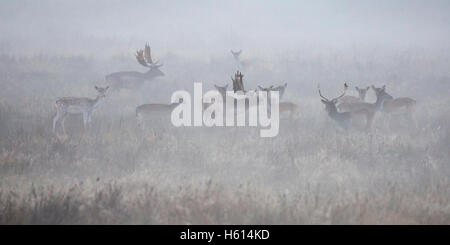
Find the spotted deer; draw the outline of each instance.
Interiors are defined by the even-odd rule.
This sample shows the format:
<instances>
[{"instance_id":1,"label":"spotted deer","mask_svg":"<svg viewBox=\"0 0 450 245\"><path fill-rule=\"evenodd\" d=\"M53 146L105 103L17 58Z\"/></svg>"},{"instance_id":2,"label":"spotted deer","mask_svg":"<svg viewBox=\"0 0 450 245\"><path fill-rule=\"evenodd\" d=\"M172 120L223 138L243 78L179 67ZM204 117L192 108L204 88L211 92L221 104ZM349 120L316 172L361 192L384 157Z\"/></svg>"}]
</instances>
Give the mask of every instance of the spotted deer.
<instances>
[{"instance_id":1,"label":"spotted deer","mask_svg":"<svg viewBox=\"0 0 450 245\"><path fill-rule=\"evenodd\" d=\"M65 120L68 114L83 114L83 123L85 130L91 122L91 116L92 114L99 104L100 101L104 98L109 86L105 87L101 87L95 86L96 91L98 92L97 96L93 99L84 97L64 97L57 99L55 105L56 113L53 119L53 133L56 133L56 126L57 122L61 121L61 125L63 130L63 133L66 134L65 127Z\"/></svg>"}]
</instances>

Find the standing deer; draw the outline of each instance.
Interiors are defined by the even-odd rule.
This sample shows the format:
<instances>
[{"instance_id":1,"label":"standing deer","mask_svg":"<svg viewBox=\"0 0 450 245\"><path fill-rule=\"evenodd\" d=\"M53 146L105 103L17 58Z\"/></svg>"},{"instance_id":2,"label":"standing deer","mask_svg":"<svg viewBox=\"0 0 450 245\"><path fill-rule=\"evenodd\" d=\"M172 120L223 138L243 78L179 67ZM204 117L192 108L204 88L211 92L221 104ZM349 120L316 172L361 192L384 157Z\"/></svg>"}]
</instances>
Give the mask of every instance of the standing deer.
<instances>
[{"instance_id":1,"label":"standing deer","mask_svg":"<svg viewBox=\"0 0 450 245\"><path fill-rule=\"evenodd\" d=\"M366 130L370 130L375 114L382 106L384 101L390 99L392 99L392 96L391 96L385 92L385 85L381 88L375 88L373 85L372 88L375 92L376 96L376 103L358 102L350 104L350 110L346 112L342 112L340 113L345 113L358 114L362 112L366 113ZM335 101L334 106L336 103Z\"/></svg>"},{"instance_id":2,"label":"standing deer","mask_svg":"<svg viewBox=\"0 0 450 245\"><path fill-rule=\"evenodd\" d=\"M299 106L294 103L290 102L279 102L279 111L280 115L283 113L289 113L289 117L292 119L294 115L298 112L298 107ZM264 87L258 85L258 89L269 93L271 91L278 91L280 100L281 100L284 94L285 90L287 86L287 82L286 84L275 87L273 85L269 87L264 88Z\"/></svg>"},{"instance_id":3,"label":"standing deer","mask_svg":"<svg viewBox=\"0 0 450 245\"><path fill-rule=\"evenodd\" d=\"M281 100L283 96L287 86L287 83L284 84L276 87L272 86L274 85L265 88L259 85L258 84L258 89L264 91L277 91L279 92L279 96L280 100Z\"/></svg>"},{"instance_id":4,"label":"standing deer","mask_svg":"<svg viewBox=\"0 0 450 245\"><path fill-rule=\"evenodd\" d=\"M105 76L106 83L113 89L119 89L123 88L136 89L142 87L145 81L150 81L160 76L164 76L164 74L159 68L164 64L159 64L159 61L154 62L152 59L150 46L146 43L144 50L138 50L135 55L138 63L145 67L149 68L148 72L143 73L135 71L126 71L113 73Z\"/></svg>"},{"instance_id":5,"label":"standing deer","mask_svg":"<svg viewBox=\"0 0 450 245\"><path fill-rule=\"evenodd\" d=\"M66 134L65 127L64 125L67 114L83 114L83 123L85 130L91 121L91 116L93 112L97 107L99 103L105 96L106 91L108 90L109 86L105 87L100 87L94 86L98 93L95 99L88 98L84 97L63 97L58 99L55 104L56 113L53 119L53 133L56 133L56 125L58 121L62 120L61 124L64 134Z\"/></svg>"},{"instance_id":6,"label":"standing deer","mask_svg":"<svg viewBox=\"0 0 450 245\"><path fill-rule=\"evenodd\" d=\"M320 85L318 88L319 94L322 99L321 101L326 105L326 110L331 118L338 123L338 125L345 129L349 127L352 119L357 115L366 115L366 130L370 130L374 116L377 110L381 107L382 103L385 99L392 98L386 93L384 88L374 89L376 94L377 99L375 103L366 103L364 102L354 103L359 105L359 108L354 108L354 110L345 112L338 112L336 105L339 99L343 97L345 93L348 88L347 84L344 84L344 92L340 96L330 100L326 98L322 95L320 89Z\"/></svg>"},{"instance_id":7,"label":"standing deer","mask_svg":"<svg viewBox=\"0 0 450 245\"><path fill-rule=\"evenodd\" d=\"M235 60L238 62L240 61L240 56L242 52L242 50L240 50L236 52L232 50L231 51L231 52Z\"/></svg>"},{"instance_id":8,"label":"standing deer","mask_svg":"<svg viewBox=\"0 0 450 245\"><path fill-rule=\"evenodd\" d=\"M338 112L337 107L336 109L336 104L338 101L338 99L342 98L345 94L348 87L347 84L344 84L344 92L339 96L335 98L330 100L322 95L320 88L320 84L319 83L318 88L319 96L322 98L321 101L324 105L329 117L333 119L339 126L345 129L348 129L350 125L353 114L349 112Z\"/></svg>"},{"instance_id":9,"label":"standing deer","mask_svg":"<svg viewBox=\"0 0 450 245\"><path fill-rule=\"evenodd\" d=\"M154 126L160 124L163 128L167 125L166 122L170 122L170 117L172 110L184 101L180 98L179 102L168 104L144 104L136 107L136 116L137 124L140 128L144 129L146 126L146 121L151 120ZM155 127L151 127L151 131L154 136L157 136L156 133Z\"/></svg>"},{"instance_id":10,"label":"standing deer","mask_svg":"<svg viewBox=\"0 0 450 245\"><path fill-rule=\"evenodd\" d=\"M367 91L371 88L368 86L365 88L360 89L357 85L355 88L358 93L359 96L358 97L352 96L345 96L340 99L339 99L337 107L339 110L340 111L349 111L352 103L365 102L365 98L367 93Z\"/></svg>"},{"instance_id":11,"label":"standing deer","mask_svg":"<svg viewBox=\"0 0 450 245\"><path fill-rule=\"evenodd\" d=\"M406 114L410 120L414 123L415 127L417 127L417 122L414 117L413 115L414 109L416 105L416 100L413 99L408 97L403 97L395 98L395 99L391 96L389 94L390 98L391 99L386 99L383 103L381 109L381 111L387 114L391 115L397 113L406 112ZM373 90L381 88L377 88L372 85ZM385 89L385 86L381 87Z\"/></svg>"}]
</instances>

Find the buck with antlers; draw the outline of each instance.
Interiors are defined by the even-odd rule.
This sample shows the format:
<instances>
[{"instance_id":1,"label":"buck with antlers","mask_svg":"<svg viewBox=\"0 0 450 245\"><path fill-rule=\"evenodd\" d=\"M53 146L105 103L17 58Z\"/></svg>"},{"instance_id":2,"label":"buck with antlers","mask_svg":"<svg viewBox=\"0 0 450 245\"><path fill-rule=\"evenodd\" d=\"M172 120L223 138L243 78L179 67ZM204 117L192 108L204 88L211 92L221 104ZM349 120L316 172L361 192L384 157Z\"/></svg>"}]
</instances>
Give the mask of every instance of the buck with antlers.
<instances>
[{"instance_id":1,"label":"buck with antlers","mask_svg":"<svg viewBox=\"0 0 450 245\"><path fill-rule=\"evenodd\" d=\"M381 107L384 101L388 99L392 99L392 96L388 95L385 91L385 87L379 88L371 87L375 91L376 97L376 102L372 103L360 102L352 104L352 110L345 112L337 112L336 104L339 98L343 97L348 87L345 83L344 85L344 92L341 96L330 101L321 95L319 87L319 95L323 98L322 102L326 105L328 113L334 120L339 122L342 126L347 127L350 120L353 115L362 114L366 114L366 130L370 130L375 114Z\"/></svg>"},{"instance_id":2,"label":"buck with antlers","mask_svg":"<svg viewBox=\"0 0 450 245\"><path fill-rule=\"evenodd\" d=\"M66 134L64 123L66 118L68 114L82 114L84 127L86 129L88 125L91 121L91 116L93 112L97 107L101 99L105 97L105 94L109 87L100 87L94 86L98 93L95 99L88 98L84 97L66 97L60 98L55 102L56 113L53 119L53 133L56 133L56 125L58 121L62 120L61 124L64 134Z\"/></svg>"},{"instance_id":3,"label":"buck with antlers","mask_svg":"<svg viewBox=\"0 0 450 245\"><path fill-rule=\"evenodd\" d=\"M337 107L341 112L344 111L350 111L353 103L365 102L365 99L367 92L370 88L368 85L366 88L359 88L357 85L355 88L358 93L359 96L358 97L347 95L338 100L338 104Z\"/></svg>"},{"instance_id":4,"label":"buck with antlers","mask_svg":"<svg viewBox=\"0 0 450 245\"><path fill-rule=\"evenodd\" d=\"M145 67L149 68L148 72L143 73L135 71L128 71L118 72L110 74L105 77L106 83L113 89L127 88L132 89L140 88L144 83L146 81L150 81L160 76L164 76L164 73L159 69L162 65L158 61L154 62L152 59L150 46L146 43L144 50L138 50L135 55L138 63Z\"/></svg>"},{"instance_id":5,"label":"buck with antlers","mask_svg":"<svg viewBox=\"0 0 450 245\"><path fill-rule=\"evenodd\" d=\"M331 100L327 99L322 95L320 90L320 86L318 86L319 95L323 99L321 100L326 106L326 110L331 118L338 123L338 125L345 129L349 128L351 121L356 115L365 115L366 119L366 130L370 130L374 116L376 112L381 106L384 100L391 97L386 93L384 88L374 89L376 94L377 99L375 103L366 103L364 102L354 103L359 105L359 108L355 109L351 111L343 112L338 112L336 105L339 99L343 97L345 93L348 88L347 84L344 84L344 92L338 97Z\"/></svg>"}]
</instances>

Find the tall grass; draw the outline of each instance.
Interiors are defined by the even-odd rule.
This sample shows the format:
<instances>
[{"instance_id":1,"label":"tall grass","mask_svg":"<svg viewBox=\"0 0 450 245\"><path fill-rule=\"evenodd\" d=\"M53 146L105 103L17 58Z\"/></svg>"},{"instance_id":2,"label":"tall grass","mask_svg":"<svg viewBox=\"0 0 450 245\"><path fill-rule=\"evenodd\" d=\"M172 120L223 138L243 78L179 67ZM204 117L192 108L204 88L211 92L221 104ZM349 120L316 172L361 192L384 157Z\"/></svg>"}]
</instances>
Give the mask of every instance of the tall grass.
<instances>
[{"instance_id":1,"label":"tall grass","mask_svg":"<svg viewBox=\"0 0 450 245\"><path fill-rule=\"evenodd\" d=\"M259 138L257 128L167 128L155 137L148 131L138 129L134 116L134 106L149 102L168 102L171 91L191 88L194 81L205 81L205 89L212 89L212 84L227 80L234 69L226 60L214 59L208 71L208 63L192 62L171 56L173 66L166 62L166 76L148 84L140 91L122 91L109 95L94 114L91 129L83 130L81 117L71 115L66 124L68 137L57 137L50 131L54 100L59 96L95 96L93 85L102 83L106 73L129 66L133 60L96 60L84 57L19 57L1 56L0 127L0 224L450 224L450 218L450 161L450 113L448 91L448 75L442 64L449 59L438 60L438 66L431 65L429 56L416 56L415 62L405 62L406 57L395 55L389 59L368 57L360 62L341 57L290 58L282 68L277 67L278 61L258 61L254 66L246 68L246 86L250 88L266 78L268 83L289 82L285 99L299 104L300 112L293 122L283 117L278 137L268 139ZM340 130L327 118L310 78L316 77L328 95L338 94L343 82L350 77L369 78L374 78L360 83L387 81L388 90L395 96L412 96L419 102L416 111L419 127L415 128L402 117L388 118L381 114L377 115L372 131L368 133L356 128L347 132ZM397 66L396 72L386 62ZM398 80L390 80L395 72Z\"/></svg>"}]
</instances>

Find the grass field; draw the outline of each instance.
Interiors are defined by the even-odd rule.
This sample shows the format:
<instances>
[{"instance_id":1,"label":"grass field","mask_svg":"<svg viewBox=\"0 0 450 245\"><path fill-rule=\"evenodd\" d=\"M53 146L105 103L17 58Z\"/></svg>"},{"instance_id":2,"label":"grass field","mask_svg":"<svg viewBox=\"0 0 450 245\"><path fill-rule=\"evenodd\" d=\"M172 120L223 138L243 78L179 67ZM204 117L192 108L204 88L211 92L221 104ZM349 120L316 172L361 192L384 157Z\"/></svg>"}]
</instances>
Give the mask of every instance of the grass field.
<instances>
[{"instance_id":1,"label":"grass field","mask_svg":"<svg viewBox=\"0 0 450 245\"><path fill-rule=\"evenodd\" d=\"M94 85L102 84L104 75L114 71L140 68L131 57L115 57L104 60L80 56L0 56L0 224L450 224L450 79L448 57L420 54L416 55L393 54L389 58L365 56L356 61L344 55L283 57L278 60L250 59L244 71L246 86L253 89L258 84L266 85L288 83L286 99L299 105L299 115L293 120L281 118L280 133L276 138L259 138L259 129L237 128L169 128L155 137L137 127L134 110L138 104L153 102L168 103L173 90L193 89L193 82L205 82L204 89L212 89L214 84L230 83L229 78L236 70L225 58L189 61L174 55L167 57L163 69L167 75L146 84L141 91L121 91L109 94L93 115L91 129L83 130L81 116L71 116L66 123L68 137L56 137L51 130L54 101L61 96L95 96ZM368 133L356 128L346 132L339 129L328 119L316 90L317 83L321 83L324 93L331 97L341 92L343 82L349 80L356 86L387 84L387 89L394 97L409 96L417 100L416 116L419 127L414 129L402 116L390 118L378 113L372 130ZM373 91L369 91L368 100L373 102Z\"/></svg>"}]
</instances>

